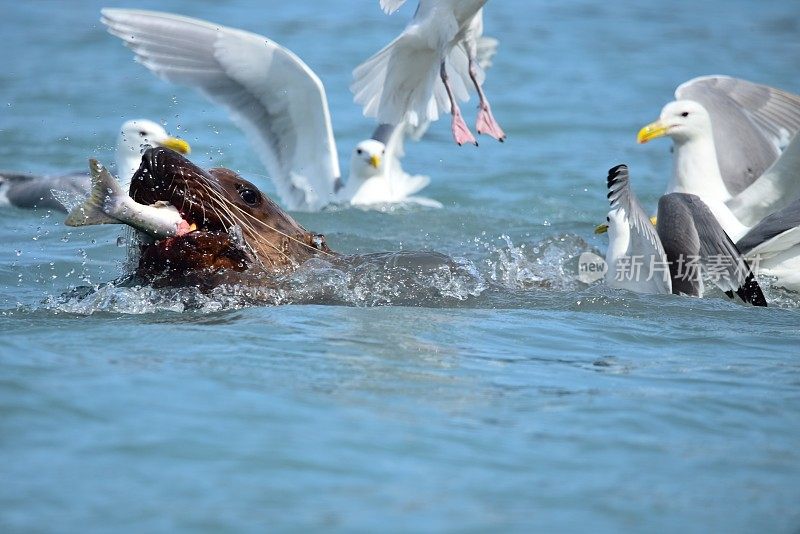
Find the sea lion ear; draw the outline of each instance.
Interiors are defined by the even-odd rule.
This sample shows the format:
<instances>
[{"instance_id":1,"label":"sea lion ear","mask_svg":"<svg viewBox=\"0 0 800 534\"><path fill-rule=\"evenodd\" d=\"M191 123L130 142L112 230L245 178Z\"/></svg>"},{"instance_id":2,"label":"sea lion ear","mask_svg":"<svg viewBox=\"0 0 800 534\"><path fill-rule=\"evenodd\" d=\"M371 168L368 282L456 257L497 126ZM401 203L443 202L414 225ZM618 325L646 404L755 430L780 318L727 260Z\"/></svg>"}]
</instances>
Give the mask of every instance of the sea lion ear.
<instances>
[{"instance_id":1,"label":"sea lion ear","mask_svg":"<svg viewBox=\"0 0 800 534\"><path fill-rule=\"evenodd\" d=\"M310 243L313 248L326 252L331 252L327 245L325 237L323 234L310 234Z\"/></svg>"}]
</instances>

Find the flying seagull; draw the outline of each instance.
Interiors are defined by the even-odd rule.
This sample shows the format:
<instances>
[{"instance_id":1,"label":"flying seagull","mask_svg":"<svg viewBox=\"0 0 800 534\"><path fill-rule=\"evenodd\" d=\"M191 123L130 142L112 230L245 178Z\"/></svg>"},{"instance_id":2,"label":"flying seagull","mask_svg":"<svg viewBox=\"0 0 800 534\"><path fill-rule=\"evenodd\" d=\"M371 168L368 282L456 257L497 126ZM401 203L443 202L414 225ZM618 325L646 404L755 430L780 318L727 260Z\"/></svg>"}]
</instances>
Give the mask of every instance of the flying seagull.
<instances>
[{"instance_id":1,"label":"flying seagull","mask_svg":"<svg viewBox=\"0 0 800 534\"><path fill-rule=\"evenodd\" d=\"M506 135L493 116L490 105L482 87L486 76L478 61L478 48L483 29L482 9L487 0L420 0L412 21L399 36L383 49L355 69L351 86L355 101L363 107L365 116L377 118L378 122L395 124L405 120L413 126L438 119L440 113L450 113L452 117L452 133L457 144L477 143L463 119L458 103L469 99L468 86L474 86L479 96L479 108L476 126L477 131L504 142ZM382 0L381 5L388 14L401 7L405 0Z\"/></svg>"}]
</instances>

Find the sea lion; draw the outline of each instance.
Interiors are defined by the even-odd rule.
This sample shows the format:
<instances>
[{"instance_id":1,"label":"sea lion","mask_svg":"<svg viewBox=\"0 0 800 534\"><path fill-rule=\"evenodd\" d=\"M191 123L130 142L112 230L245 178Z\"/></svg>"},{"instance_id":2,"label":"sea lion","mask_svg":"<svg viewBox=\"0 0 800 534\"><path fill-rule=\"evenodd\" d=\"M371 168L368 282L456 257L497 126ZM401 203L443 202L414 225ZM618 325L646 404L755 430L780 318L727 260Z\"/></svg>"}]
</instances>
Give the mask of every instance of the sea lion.
<instances>
[{"instance_id":1,"label":"sea lion","mask_svg":"<svg viewBox=\"0 0 800 534\"><path fill-rule=\"evenodd\" d=\"M131 180L130 195L137 203L148 205L166 201L176 207L183 218L196 229L191 232L158 240L143 238L140 247L140 254L134 277L139 281L156 286L177 286L194 285L205 288L257 279L262 283L271 275L287 273L314 256L333 258L339 256L328 247L324 236L307 230L253 184L229 169L215 168L205 171L174 151L160 147L147 149L142 156L141 163Z\"/></svg>"}]
</instances>

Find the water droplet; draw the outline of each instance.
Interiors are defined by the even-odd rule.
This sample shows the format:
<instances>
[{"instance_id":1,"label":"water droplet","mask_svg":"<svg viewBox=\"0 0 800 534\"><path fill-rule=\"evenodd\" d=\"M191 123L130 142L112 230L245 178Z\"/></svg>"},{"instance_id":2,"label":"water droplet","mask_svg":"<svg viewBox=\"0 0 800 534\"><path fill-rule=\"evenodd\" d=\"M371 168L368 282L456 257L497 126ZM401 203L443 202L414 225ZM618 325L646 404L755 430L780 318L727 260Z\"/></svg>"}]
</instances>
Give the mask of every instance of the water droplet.
<instances>
[{"instance_id":1,"label":"water droplet","mask_svg":"<svg viewBox=\"0 0 800 534\"><path fill-rule=\"evenodd\" d=\"M22 251L18 249L16 250L15 251L16 256L21 256L22 252Z\"/></svg>"}]
</instances>

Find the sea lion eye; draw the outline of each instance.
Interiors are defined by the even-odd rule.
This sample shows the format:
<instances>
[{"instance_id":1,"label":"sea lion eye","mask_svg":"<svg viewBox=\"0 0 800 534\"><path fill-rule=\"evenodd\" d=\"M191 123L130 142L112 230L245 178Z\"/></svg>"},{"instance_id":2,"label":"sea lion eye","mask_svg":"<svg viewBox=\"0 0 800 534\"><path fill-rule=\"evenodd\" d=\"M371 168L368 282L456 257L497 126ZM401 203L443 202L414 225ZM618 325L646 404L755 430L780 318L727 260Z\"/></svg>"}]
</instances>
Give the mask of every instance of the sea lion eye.
<instances>
[{"instance_id":1,"label":"sea lion eye","mask_svg":"<svg viewBox=\"0 0 800 534\"><path fill-rule=\"evenodd\" d=\"M259 192L253 189L247 187L243 187L239 189L239 194L244 202L251 206L255 206L259 204L261 200L261 196Z\"/></svg>"},{"instance_id":2,"label":"sea lion eye","mask_svg":"<svg viewBox=\"0 0 800 534\"><path fill-rule=\"evenodd\" d=\"M321 250L325 250L327 247L324 234L317 234L311 237L311 242L312 246L316 249Z\"/></svg>"}]
</instances>

